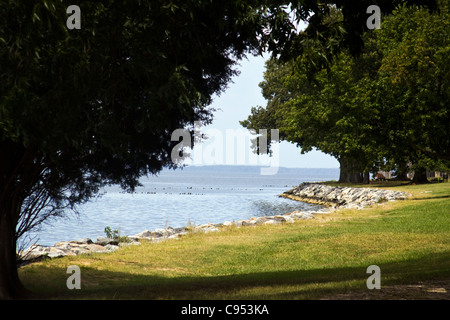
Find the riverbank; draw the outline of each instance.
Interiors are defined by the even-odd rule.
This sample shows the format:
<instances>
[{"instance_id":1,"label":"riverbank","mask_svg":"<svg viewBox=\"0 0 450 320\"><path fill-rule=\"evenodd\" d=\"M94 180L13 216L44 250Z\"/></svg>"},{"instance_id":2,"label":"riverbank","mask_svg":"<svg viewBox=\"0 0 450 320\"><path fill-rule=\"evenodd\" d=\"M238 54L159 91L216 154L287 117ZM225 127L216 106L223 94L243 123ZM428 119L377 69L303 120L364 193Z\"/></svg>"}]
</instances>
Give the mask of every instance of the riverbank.
<instances>
[{"instance_id":1,"label":"riverbank","mask_svg":"<svg viewBox=\"0 0 450 320\"><path fill-rule=\"evenodd\" d=\"M176 228L169 226L165 228L160 228L152 230L146 230L134 235L124 236L118 239L103 237L98 237L95 243L92 239L87 238L70 241L64 241L58 242L53 246L32 245L28 249L18 253L22 260L21 264L23 265L45 259L50 259L59 258L67 256L74 256L82 254L99 253L106 253L113 252L123 247L134 245L139 245L144 242L149 242L154 243L169 240L178 239L186 234L195 233L208 233L221 231L223 228L232 227L239 227L263 225L274 225L286 223L293 223L298 220L312 219L316 215L330 213L329 209L325 208L321 210L289 212L283 215L279 215L260 217L254 217L244 220L230 221L226 221L222 223L211 223L199 225L192 225L184 227Z\"/></svg>"},{"instance_id":2,"label":"riverbank","mask_svg":"<svg viewBox=\"0 0 450 320\"><path fill-rule=\"evenodd\" d=\"M386 184L384 186L372 185L380 189L390 189L411 194L405 201L388 201L368 207L363 210L334 208L327 214L316 214L314 218L294 223L264 224L254 227L221 227L219 232L191 232L174 241L144 242L135 246L130 245L113 253L101 254L96 253L52 259L26 265L19 269L19 276L26 287L44 299L140 299L163 300L170 299L185 300L282 299L350 299L354 298L371 299L449 299L448 280L450 276L450 217L447 212L450 205L450 188L448 183L423 185ZM366 268L372 264L381 268L381 290L368 290L366 283L369 276ZM67 268L72 265L80 266L81 276L81 290L68 290L66 283L68 278ZM433 284L432 288L423 283Z\"/></svg>"},{"instance_id":3,"label":"riverbank","mask_svg":"<svg viewBox=\"0 0 450 320\"><path fill-rule=\"evenodd\" d=\"M385 189L361 188L350 187L330 186L325 184L315 183L310 183L306 182L283 193L281 196L293 200L322 205L333 208L362 209L371 205L388 201L403 200L412 195L405 192Z\"/></svg>"},{"instance_id":4,"label":"riverbank","mask_svg":"<svg viewBox=\"0 0 450 320\"><path fill-rule=\"evenodd\" d=\"M224 227L234 226L238 227L262 225L273 225L285 223L293 223L298 220L312 219L319 214L326 214L338 208L353 208L362 209L377 203L406 199L409 195L405 192L381 189L346 187L330 186L318 183L303 183L285 192L279 197L325 206L320 210L298 211L288 212L282 215L277 215L261 217L254 217L245 220L229 221L215 224L211 223L196 226L192 225L179 228L173 228L169 226L163 229L145 230L137 234L118 238L98 237L95 242L89 238L58 242L53 246L33 245L23 251L18 253L21 258L23 264L50 258L59 258L67 256L75 256L81 254L114 252L123 246L138 245L142 242L156 242L179 238L189 233L207 233L220 231Z\"/></svg>"},{"instance_id":5,"label":"riverbank","mask_svg":"<svg viewBox=\"0 0 450 320\"><path fill-rule=\"evenodd\" d=\"M62 218L49 219L34 232L30 232L21 242L27 247L34 242L46 246L53 246L56 242L86 238L94 240L104 233L105 226L120 230L121 235L133 235L147 229L152 230L169 226L176 228L192 224L197 225L266 216L283 214L297 210L309 210L311 205L278 197L278 195L294 186L306 181L329 181L339 177L339 169L320 169L280 168L276 175L260 175L260 167L246 166L204 166L200 167L189 166L173 170L166 168L155 176L142 177L139 182L143 185L137 187L133 193L124 192L118 185L109 186L101 190L98 197L94 197L87 202L76 206L77 213L66 209Z\"/></svg>"}]
</instances>

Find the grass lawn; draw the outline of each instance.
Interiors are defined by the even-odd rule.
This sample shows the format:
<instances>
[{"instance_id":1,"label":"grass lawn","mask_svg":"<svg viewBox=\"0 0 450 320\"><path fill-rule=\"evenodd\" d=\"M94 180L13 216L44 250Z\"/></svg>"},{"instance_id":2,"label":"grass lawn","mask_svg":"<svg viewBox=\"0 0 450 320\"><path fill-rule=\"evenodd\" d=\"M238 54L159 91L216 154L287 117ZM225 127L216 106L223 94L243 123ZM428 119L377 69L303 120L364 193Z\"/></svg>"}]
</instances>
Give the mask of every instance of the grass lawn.
<instances>
[{"instance_id":1,"label":"grass lawn","mask_svg":"<svg viewBox=\"0 0 450 320\"><path fill-rule=\"evenodd\" d=\"M409 185L383 183L369 186L407 191L413 195L409 200L383 203L363 210L339 210L329 214L317 215L315 219L298 221L292 224L225 228L220 232L205 234L189 234L177 240L126 247L114 253L104 253L61 258L34 263L19 269L20 277L27 288L49 299L326 299L349 299L353 298L376 299L449 299L450 259L450 183L439 183L424 185ZM78 265L81 270L81 290L68 290L65 282L69 276L66 272L68 265ZM365 271L369 265L378 265L381 270L381 290L367 290L366 281L369 276Z\"/></svg>"}]
</instances>

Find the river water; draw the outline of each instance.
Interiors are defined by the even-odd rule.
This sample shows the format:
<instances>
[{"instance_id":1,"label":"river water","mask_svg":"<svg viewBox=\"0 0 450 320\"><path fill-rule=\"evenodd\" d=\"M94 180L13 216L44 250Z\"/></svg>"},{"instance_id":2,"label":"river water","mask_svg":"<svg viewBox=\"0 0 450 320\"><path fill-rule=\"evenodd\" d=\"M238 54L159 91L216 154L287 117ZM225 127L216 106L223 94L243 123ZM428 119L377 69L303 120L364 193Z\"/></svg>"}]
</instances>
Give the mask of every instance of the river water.
<instances>
[{"instance_id":1,"label":"river water","mask_svg":"<svg viewBox=\"0 0 450 320\"><path fill-rule=\"evenodd\" d=\"M114 186L106 188L101 196L78 207L78 215L68 211L66 217L53 220L42 226L41 230L29 233L27 240L46 246L50 246L59 241L89 238L96 242L97 237L105 235L104 230L107 226L114 230L120 230L121 235L132 235L142 231L171 226L175 228L190 225L248 219L252 217L273 215L300 210L314 210L317 206L277 197L283 192L303 182L337 180L339 175L339 169L309 169L279 168L278 173L274 175L261 175L259 167L245 166L213 166L195 167L173 170L164 170L157 176L141 178L142 187L138 187L134 193L126 193Z\"/></svg>"}]
</instances>

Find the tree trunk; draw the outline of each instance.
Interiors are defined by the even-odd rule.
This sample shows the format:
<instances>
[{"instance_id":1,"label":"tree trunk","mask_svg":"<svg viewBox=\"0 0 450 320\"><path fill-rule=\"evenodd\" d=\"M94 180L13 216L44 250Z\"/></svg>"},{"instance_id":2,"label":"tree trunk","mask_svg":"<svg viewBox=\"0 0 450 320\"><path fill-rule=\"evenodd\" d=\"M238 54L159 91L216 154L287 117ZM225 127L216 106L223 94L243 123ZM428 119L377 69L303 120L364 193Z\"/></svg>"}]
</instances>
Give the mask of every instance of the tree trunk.
<instances>
[{"instance_id":1,"label":"tree trunk","mask_svg":"<svg viewBox=\"0 0 450 320\"><path fill-rule=\"evenodd\" d=\"M1 207L0 212L0 299L21 299L29 297L30 292L23 286L19 278L18 274L16 258L16 244L15 229L16 225L12 219L14 212L8 212L2 204L0 204Z\"/></svg>"},{"instance_id":2,"label":"tree trunk","mask_svg":"<svg viewBox=\"0 0 450 320\"><path fill-rule=\"evenodd\" d=\"M407 174L409 170L408 166L405 164L399 164L396 171L396 175L394 179L395 180L402 181L406 181L410 180L407 175Z\"/></svg>"},{"instance_id":3,"label":"tree trunk","mask_svg":"<svg viewBox=\"0 0 450 320\"><path fill-rule=\"evenodd\" d=\"M414 172L413 183L419 184L428 183L428 180L426 174L426 168L422 167L418 167Z\"/></svg>"},{"instance_id":4,"label":"tree trunk","mask_svg":"<svg viewBox=\"0 0 450 320\"><path fill-rule=\"evenodd\" d=\"M27 297L27 291L22 284L18 275L16 256L16 246L17 242L16 229L20 214L23 198L19 193L21 183L17 181L23 178L25 170L20 167L26 158L26 153L24 148L0 138L0 299L19 299Z\"/></svg>"},{"instance_id":5,"label":"tree trunk","mask_svg":"<svg viewBox=\"0 0 450 320\"><path fill-rule=\"evenodd\" d=\"M370 182L370 173L368 172L364 172L363 175L363 179L362 183L367 184L371 183Z\"/></svg>"},{"instance_id":6,"label":"tree trunk","mask_svg":"<svg viewBox=\"0 0 450 320\"><path fill-rule=\"evenodd\" d=\"M407 172L399 172L396 176L394 180L402 181L406 181L410 180L407 176Z\"/></svg>"},{"instance_id":7,"label":"tree trunk","mask_svg":"<svg viewBox=\"0 0 450 320\"><path fill-rule=\"evenodd\" d=\"M343 158L339 158L340 168L340 173L339 182L342 183L362 183L363 181L363 177L356 161Z\"/></svg>"},{"instance_id":8,"label":"tree trunk","mask_svg":"<svg viewBox=\"0 0 450 320\"><path fill-rule=\"evenodd\" d=\"M18 273L16 252L17 246L17 229L19 220L21 216L21 212L24 201L31 191L34 184L38 182L42 168L39 164L39 160L36 156L35 150L31 147L25 149L22 145L6 140L2 140L0 135L0 299L22 299L34 297L36 296L25 288L20 280Z\"/></svg>"}]
</instances>

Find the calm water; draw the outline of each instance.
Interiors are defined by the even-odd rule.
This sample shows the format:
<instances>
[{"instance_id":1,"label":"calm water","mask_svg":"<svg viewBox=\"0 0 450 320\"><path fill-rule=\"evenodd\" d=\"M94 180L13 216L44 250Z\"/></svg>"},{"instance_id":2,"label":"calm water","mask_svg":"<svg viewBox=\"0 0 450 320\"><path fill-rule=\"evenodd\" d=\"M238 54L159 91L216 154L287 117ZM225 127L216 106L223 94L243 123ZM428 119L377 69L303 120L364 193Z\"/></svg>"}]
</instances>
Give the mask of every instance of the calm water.
<instances>
[{"instance_id":1,"label":"calm water","mask_svg":"<svg viewBox=\"0 0 450 320\"><path fill-rule=\"evenodd\" d=\"M137 188L135 194L125 193L118 187L109 187L101 197L94 199L78 208L80 215L69 213L66 218L61 218L43 226L39 232L29 233L35 242L44 245L52 245L56 242L66 240L75 240L81 238L90 238L95 241L99 236L104 236L104 230L107 225L113 229L120 229L121 235L132 235L143 231L170 226L179 227L191 224L216 223L285 213L297 210L314 210L316 206L281 198L277 195L305 181L320 181L338 179L339 169L294 169L280 168L276 175L266 176L260 175L259 168L255 167L229 166L212 166L210 167L188 167L181 170L165 170L157 176L141 178L142 187Z\"/></svg>"}]
</instances>

